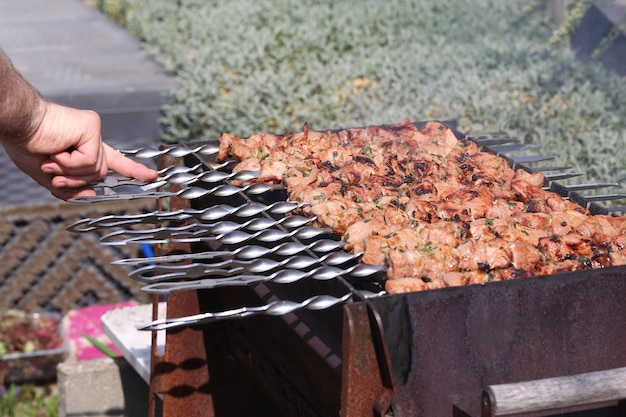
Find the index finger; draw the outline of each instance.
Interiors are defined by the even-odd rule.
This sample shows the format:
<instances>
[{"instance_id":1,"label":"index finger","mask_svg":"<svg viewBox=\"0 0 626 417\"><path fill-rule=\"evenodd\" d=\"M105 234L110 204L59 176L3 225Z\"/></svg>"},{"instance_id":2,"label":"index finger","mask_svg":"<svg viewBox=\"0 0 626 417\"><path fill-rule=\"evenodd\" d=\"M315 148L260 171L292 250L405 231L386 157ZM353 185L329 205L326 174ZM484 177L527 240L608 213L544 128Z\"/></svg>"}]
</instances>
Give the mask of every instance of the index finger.
<instances>
[{"instance_id":1,"label":"index finger","mask_svg":"<svg viewBox=\"0 0 626 417\"><path fill-rule=\"evenodd\" d=\"M158 173L154 170L141 163L135 161L123 155L123 154L106 144L103 144L104 148L106 161L108 168L122 175L145 181L151 181L157 178Z\"/></svg>"}]
</instances>

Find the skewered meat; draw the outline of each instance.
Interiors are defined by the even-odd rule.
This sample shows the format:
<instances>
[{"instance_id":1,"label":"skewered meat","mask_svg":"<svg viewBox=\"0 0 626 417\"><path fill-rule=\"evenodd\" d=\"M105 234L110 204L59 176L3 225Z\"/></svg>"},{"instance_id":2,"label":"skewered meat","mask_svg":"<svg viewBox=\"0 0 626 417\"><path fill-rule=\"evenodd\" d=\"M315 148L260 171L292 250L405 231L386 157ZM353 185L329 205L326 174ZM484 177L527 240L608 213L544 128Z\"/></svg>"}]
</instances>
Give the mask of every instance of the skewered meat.
<instances>
[{"instance_id":1,"label":"skewered meat","mask_svg":"<svg viewBox=\"0 0 626 417\"><path fill-rule=\"evenodd\" d=\"M315 215L320 226L332 228L347 244L346 249L363 254L361 261L372 264L385 264L388 268L386 290L390 293L422 290L498 280L520 278L574 270L624 264L626 260L626 218L603 215L591 216L586 209L543 188L544 175L512 169L503 158L479 150L475 142L457 139L451 130L439 122L430 122L420 129L408 121L392 125L321 132L309 131L306 125L302 132L279 135L265 134L242 138L222 133L218 159L235 158L241 161L235 170L256 169L261 170L260 183L286 183L289 199L309 203L303 214Z\"/></svg>"}]
</instances>

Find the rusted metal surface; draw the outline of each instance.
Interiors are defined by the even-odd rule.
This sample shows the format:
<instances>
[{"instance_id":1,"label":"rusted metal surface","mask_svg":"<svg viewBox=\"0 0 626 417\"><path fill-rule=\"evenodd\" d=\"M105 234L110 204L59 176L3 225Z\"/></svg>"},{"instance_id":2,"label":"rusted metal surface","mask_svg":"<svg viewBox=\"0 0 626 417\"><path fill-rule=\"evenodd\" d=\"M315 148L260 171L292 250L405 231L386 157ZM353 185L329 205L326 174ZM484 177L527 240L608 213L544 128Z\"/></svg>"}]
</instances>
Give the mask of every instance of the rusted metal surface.
<instances>
[{"instance_id":1,"label":"rusted metal surface","mask_svg":"<svg viewBox=\"0 0 626 417\"><path fill-rule=\"evenodd\" d=\"M396 385L396 396L393 402L394 416L437 416L452 415L453 404L473 415L480 415L480 401L482 390L489 385L522 381L610 369L626 366L626 302L626 269L621 267L581 271L566 274L399 295L387 296L372 300L382 317Z\"/></svg>"},{"instance_id":2,"label":"rusted metal surface","mask_svg":"<svg viewBox=\"0 0 626 417\"><path fill-rule=\"evenodd\" d=\"M203 330L196 328L187 328L166 333L166 349L163 355L156 351L156 342L152 344L150 393L151 397L151 416L155 415L155 395L160 394L163 400L163 416L169 416L185 415L189 409L206 410L205 416L213 416L213 399L208 391L209 377L207 370L207 350L205 346ZM167 317L175 317L197 314L199 310L198 292L181 292L167 297ZM169 210L174 207L179 208L189 207L188 201L175 197L167 200L163 199L158 200L158 210ZM165 247L161 246L157 247L157 253L161 255L172 251L190 252L190 245L185 243L178 243ZM159 169L179 163L178 159L165 155L157 160ZM157 304L159 300L155 297L154 304L153 319L157 318Z\"/></svg>"},{"instance_id":3,"label":"rusted metal surface","mask_svg":"<svg viewBox=\"0 0 626 417\"><path fill-rule=\"evenodd\" d=\"M373 328L378 324L366 303L353 303L345 306L344 311L343 340L344 352L342 374L342 395L341 416L386 416L394 398L393 382L389 373L389 364L381 361L387 361L387 355L379 350L385 346L377 346L379 328Z\"/></svg>"}]
</instances>

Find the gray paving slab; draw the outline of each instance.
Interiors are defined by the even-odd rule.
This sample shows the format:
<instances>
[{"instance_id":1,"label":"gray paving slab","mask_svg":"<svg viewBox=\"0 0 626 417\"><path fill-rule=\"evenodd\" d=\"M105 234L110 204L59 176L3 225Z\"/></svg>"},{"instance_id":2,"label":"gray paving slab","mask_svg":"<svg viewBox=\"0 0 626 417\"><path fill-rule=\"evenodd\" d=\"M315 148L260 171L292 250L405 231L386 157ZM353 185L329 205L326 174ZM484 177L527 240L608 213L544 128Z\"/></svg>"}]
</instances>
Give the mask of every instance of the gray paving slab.
<instances>
[{"instance_id":1,"label":"gray paving slab","mask_svg":"<svg viewBox=\"0 0 626 417\"><path fill-rule=\"evenodd\" d=\"M623 28L626 23L626 0L606 0L594 2L587 12L570 38L572 48L581 62L596 59L611 71L621 76L626 76L626 32ZM618 30L617 34L608 45L604 45L605 39L613 36L614 30ZM597 59L594 55L599 51L603 52Z\"/></svg>"},{"instance_id":2,"label":"gray paving slab","mask_svg":"<svg viewBox=\"0 0 626 417\"><path fill-rule=\"evenodd\" d=\"M0 4L0 42L22 74L46 95L53 95L69 91L79 91L86 88L99 90L104 89L128 89L147 88L156 85L172 85L172 80L150 59L145 56L138 41L97 11L85 5L79 0L2 0Z\"/></svg>"},{"instance_id":3,"label":"gray paving slab","mask_svg":"<svg viewBox=\"0 0 626 417\"><path fill-rule=\"evenodd\" d=\"M81 0L0 0L0 45L7 53L18 70L49 99L64 105L95 110L102 118L104 139L116 148L158 147L161 131L158 121L169 92L176 86L175 78L167 74L149 57L145 54L139 41L98 11L88 6ZM51 196L13 166L4 152L0 152L1 205L25 204L53 200Z\"/></svg>"},{"instance_id":4,"label":"gray paving slab","mask_svg":"<svg viewBox=\"0 0 626 417\"><path fill-rule=\"evenodd\" d=\"M626 16L626 0L616 0L606 1L598 2L597 7L602 10L610 21L615 25L619 25L625 22Z\"/></svg>"}]
</instances>

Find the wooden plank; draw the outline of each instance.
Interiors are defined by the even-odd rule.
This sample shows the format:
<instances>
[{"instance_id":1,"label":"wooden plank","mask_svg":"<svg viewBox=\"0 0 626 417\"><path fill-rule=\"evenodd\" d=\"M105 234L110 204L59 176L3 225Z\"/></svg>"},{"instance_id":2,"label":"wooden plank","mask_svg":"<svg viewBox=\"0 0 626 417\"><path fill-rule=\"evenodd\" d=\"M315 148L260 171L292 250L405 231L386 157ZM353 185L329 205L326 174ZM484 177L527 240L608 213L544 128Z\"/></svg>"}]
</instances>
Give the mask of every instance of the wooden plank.
<instances>
[{"instance_id":1,"label":"wooden plank","mask_svg":"<svg viewBox=\"0 0 626 417\"><path fill-rule=\"evenodd\" d=\"M550 378L517 383L494 385L488 387L485 391L484 408L491 407L491 412L487 415L496 416L502 416L568 408L584 405L595 404L626 399L626 368L617 368L609 370L579 374L570 376Z\"/></svg>"}]
</instances>

